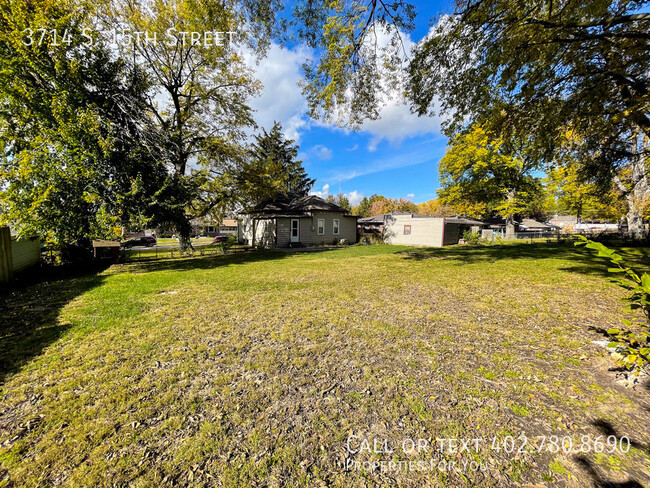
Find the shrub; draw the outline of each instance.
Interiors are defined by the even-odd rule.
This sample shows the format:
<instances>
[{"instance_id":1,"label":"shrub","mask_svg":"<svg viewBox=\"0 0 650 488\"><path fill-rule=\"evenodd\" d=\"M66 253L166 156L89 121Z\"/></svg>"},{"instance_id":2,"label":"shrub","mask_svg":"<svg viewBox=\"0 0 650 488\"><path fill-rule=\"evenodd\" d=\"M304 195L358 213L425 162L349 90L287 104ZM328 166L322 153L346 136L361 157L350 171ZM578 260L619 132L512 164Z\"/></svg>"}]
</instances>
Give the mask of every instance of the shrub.
<instances>
[{"instance_id":1,"label":"shrub","mask_svg":"<svg viewBox=\"0 0 650 488\"><path fill-rule=\"evenodd\" d=\"M644 318L643 323L639 324L640 331L635 333L629 330L632 325L632 321L623 318L622 322L627 329L610 328L607 333L612 340L608 346L613 347L624 357L618 363L638 375L641 370L646 368L650 362L650 276L646 273L640 275L631 268L625 265L623 257L599 242L592 241L583 236L579 235L575 246L583 245L587 248L597 251L599 257L605 257L615 266L608 268L609 272L616 274L616 278L611 278L612 282L632 293L621 300L627 303L626 310L640 310Z\"/></svg>"},{"instance_id":2,"label":"shrub","mask_svg":"<svg viewBox=\"0 0 650 488\"><path fill-rule=\"evenodd\" d=\"M478 232L472 232L469 230L465 230L463 233L463 240L468 244L479 244L481 241L480 237Z\"/></svg>"}]
</instances>

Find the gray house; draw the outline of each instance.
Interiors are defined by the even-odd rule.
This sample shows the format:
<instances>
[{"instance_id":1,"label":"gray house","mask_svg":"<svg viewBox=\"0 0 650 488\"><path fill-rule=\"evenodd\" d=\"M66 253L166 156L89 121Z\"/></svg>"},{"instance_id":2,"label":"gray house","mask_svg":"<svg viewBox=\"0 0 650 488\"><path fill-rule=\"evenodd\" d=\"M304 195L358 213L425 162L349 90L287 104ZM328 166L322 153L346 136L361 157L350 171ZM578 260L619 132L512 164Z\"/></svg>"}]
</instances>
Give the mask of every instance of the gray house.
<instances>
[{"instance_id":1,"label":"gray house","mask_svg":"<svg viewBox=\"0 0 650 488\"><path fill-rule=\"evenodd\" d=\"M351 243L357 243L357 217L348 214L346 210L336 204L328 202L314 195L309 195L290 201L276 201L263 203L242 214L241 234L243 241L255 247L273 248L278 247L291 247L314 246L338 243L342 242Z\"/></svg>"}]
</instances>

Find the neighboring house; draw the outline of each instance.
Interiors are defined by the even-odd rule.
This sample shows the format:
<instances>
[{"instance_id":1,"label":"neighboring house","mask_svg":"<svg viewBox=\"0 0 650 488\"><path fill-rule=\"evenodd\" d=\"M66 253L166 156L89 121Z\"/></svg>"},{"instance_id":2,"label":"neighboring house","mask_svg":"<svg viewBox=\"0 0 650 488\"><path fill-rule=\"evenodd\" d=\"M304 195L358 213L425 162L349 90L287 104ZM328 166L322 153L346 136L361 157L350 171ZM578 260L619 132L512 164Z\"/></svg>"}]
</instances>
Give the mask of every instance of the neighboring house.
<instances>
[{"instance_id":1,"label":"neighboring house","mask_svg":"<svg viewBox=\"0 0 650 488\"><path fill-rule=\"evenodd\" d=\"M581 223L577 224L573 227L573 230L579 232L617 232L621 231L621 226L617 223L607 223L599 221L582 221Z\"/></svg>"},{"instance_id":2,"label":"neighboring house","mask_svg":"<svg viewBox=\"0 0 650 488\"><path fill-rule=\"evenodd\" d=\"M204 218L200 218L191 220L192 230L192 235L196 236L199 235L203 235L209 237L214 237L218 235L233 235L237 236L238 230L238 223L236 219L223 219L220 225L216 222Z\"/></svg>"},{"instance_id":3,"label":"neighboring house","mask_svg":"<svg viewBox=\"0 0 650 488\"><path fill-rule=\"evenodd\" d=\"M578 223L578 219L576 216L568 215L557 215L557 214L547 221L548 224L561 228L569 227L573 228Z\"/></svg>"},{"instance_id":4,"label":"neighboring house","mask_svg":"<svg viewBox=\"0 0 650 488\"><path fill-rule=\"evenodd\" d=\"M466 230L477 232L487 225L483 222L465 217L434 217L402 212L396 212L389 214L384 214L381 218L382 222L382 232L385 242L389 244L397 244L421 246L440 247L447 245L457 244ZM380 220L377 215L375 221Z\"/></svg>"},{"instance_id":5,"label":"neighboring house","mask_svg":"<svg viewBox=\"0 0 650 488\"><path fill-rule=\"evenodd\" d=\"M358 227L360 232L366 234L379 234L383 233L385 221L387 217L398 215L411 215L411 212L399 211L395 211L397 212L386 213L368 217L357 219Z\"/></svg>"},{"instance_id":6,"label":"neighboring house","mask_svg":"<svg viewBox=\"0 0 650 488\"><path fill-rule=\"evenodd\" d=\"M531 219L522 219L518 226L518 232L547 232L545 233L558 231L559 228L560 227L549 223L544 223Z\"/></svg>"},{"instance_id":7,"label":"neighboring house","mask_svg":"<svg viewBox=\"0 0 650 488\"><path fill-rule=\"evenodd\" d=\"M351 243L357 243L357 217L348 214L346 210L336 204L330 203L314 195L310 195L290 201L276 201L263 203L246 212L241 212L244 217L241 226L243 241L253 246L266 248L299 246L315 246L344 241Z\"/></svg>"},{"instance_id":8,"label":"neighboring house","mask_svg":"<svg viewBox=\"0 0 650 488\"><path fill-rule=\"evenodd\" d=\"M601 232L605 231L610 232L617 232L621 230L618 223L604 222L600 220L580 220L574 216L556 215L547 221L547 223L557 226L564 232Z\"/></svg>"}]
</instances>

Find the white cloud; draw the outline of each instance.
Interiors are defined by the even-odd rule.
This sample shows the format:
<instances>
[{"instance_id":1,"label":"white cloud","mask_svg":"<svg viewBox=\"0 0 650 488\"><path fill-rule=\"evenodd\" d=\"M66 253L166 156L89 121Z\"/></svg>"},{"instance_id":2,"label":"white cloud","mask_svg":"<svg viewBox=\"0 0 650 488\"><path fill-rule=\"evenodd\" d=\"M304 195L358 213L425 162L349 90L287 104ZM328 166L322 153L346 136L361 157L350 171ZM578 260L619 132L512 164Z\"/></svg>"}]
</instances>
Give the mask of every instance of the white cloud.
<instances>
[{"instance_id":1,"label":"white cloud","mask_svg":"<svg viewBox=\"0 0 650 488\"><path fill-rule=\"evenodd\" d=\"M396 100L393 100L381 110L379 119L366 121L362 126L362 131L367 133L371 136L368 146L368 151L374 152L381 141L386 140L390 143L395 145L400 143L407 138L430 134L440 134L441 119L430 117L418 117L410 112L409 108Z\"/></svg>"},{"instance_id":2,"label":"white cloud","mask_svg":"<svg viewBox=\"0 0 650 488\"><path fill-rule=\"evenodd\" d=\"M327 160L331 159L333 154L332 150L323 145L319 145L314 146L311 150L311 153L315 155L318 158L322 160Z\"/></svg>"},{"instance_id":3,"label":"white cloud","mask_svg":"<svg viewBox=\"0 0 650 488\"><path fill-rule=\"evenodd\" d=\"M259 126L269 130L276 120L282 123L285 136L298 141L300 137L300 132L308 127L309 123L306 115L307 105L300 89L297 85L302 76L300 72L301 66L311 54L311 50L305 47L300 46L290 49L272 43L265 58L258 63L251 53L243 53L244 58L249 66L255 70L255 77L265 86L260 96L251 100L251 106L256 112L254 117Z\"/></svg>"},{"instance_id":4,"label":"white cloud","mask_svg":"<svg viewBox=\"0 0 650 488\"><path fill-rule=\"evenodd\" d=\"M298 84L302 78L301 67L303 63L314 56L313 50L299 45L290 49L272 43L265 58L256 64L254 55L247 53L243 54L249 66L255 70L255 76L265 85L261 96L251 100L251 107L256 110L255 117L257 123L268 130L275 120L282 122L286 137L299 141L301 132L309 129L312 124L347 133L351 131L318 121L313 121L306 115L307 104ZM378 120L366 120L360 128L361 132L369 136L368 150L373 151L385 140L394 146L408 138L430 134L440 135L440 126L443 119L439 117L419 117L411 112L404 99L400 89L378 96L384 105L380 108ZM389 42L389 36L378 28L377 45L386 46ZM401 33L405 49L408 53L415 44L407 34ZM345 150L352 151L357 150L358 144Z\"/></svg>"},{"instance_id":5,"label":"white cloud","mask_svg":"<svg viewBox=\"0 0 650 488\"><path fill-rule=\"evenodd\" d=\"M356 190L346 194L347 197L351 205L355 205L359 204L362 199L363 199L364 195Z\"/></svg>"},{"instance_id":6,"label":"white cloud","mask_svg":"<svg viewBox=\"0 0 650 488\"><path fill-rule=\"evenodd\" d=\"M315 195L321 198L326 199L329 194L330 185L329 184L325 184L322 188L322 190L320 191L314 191L310 192L311 195Z\"/></svg>"},{"instance_id":7,"label":"white cloud","mask_svg":"<svg viewBox=\"0 0 650 488\"><path fill-rule=\"evenodd\" d=\"M407 193L407 198L409 199L413 199L415 196L415 194L413 193L409 193L408 195Z\"/></svg>"},{"instance_id":8,"label":"white cloud","mask_svg":"<svg viewBox=\"0 0 650 488\"><path fill-rule=\"evenodd\" d=\"M357 145L359 144L355 144L355 145L349 148L346 148L346 151L353 151L357 150L359 146Z\"/></svg>"},{"instance_id":9,"label":"white cloud","mask_svg":"<svg viewBox=\"0 0 650 488\"><path fill-rule=\"evenodd\" d=\"M360 203L364 196L363 194L355 190L348 193L343 193L348 199L351 205L356 205ZM329 192L330 188L330 184L325 184L320 191L316 190L309 193L319 197L325 199L331 194Z\"/></svg>"}]
</instances>

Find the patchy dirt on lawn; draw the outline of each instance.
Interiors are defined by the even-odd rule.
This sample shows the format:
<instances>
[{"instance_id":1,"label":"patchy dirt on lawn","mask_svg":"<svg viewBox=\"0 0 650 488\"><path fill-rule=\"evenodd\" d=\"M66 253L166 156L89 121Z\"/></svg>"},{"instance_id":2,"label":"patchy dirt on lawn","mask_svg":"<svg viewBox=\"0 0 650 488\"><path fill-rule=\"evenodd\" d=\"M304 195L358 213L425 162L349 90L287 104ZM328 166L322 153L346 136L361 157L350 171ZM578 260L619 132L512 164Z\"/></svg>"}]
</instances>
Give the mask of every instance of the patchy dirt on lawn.
<instances>
[{"instance_id":1,"label":"patchy dirt on lawn","mask_svg":"<svg viewBox=\"0 0 650 488\"><path fill-rule=\"evenodd\" d=\"M1 307L0 486L406 486L650 486L650 388L644 383L626 389L605 349L591 343L604 338L596 330L620 323L622 291L607 282L601 263L581 250L555 245L515 245L499 247L422 250L388 246L357 247L320 253L262 253L115 266L97 275L37 285L12 293ZM644 265L644 255L630 249L631 262Z\"/></svg>"}]
</instances>

